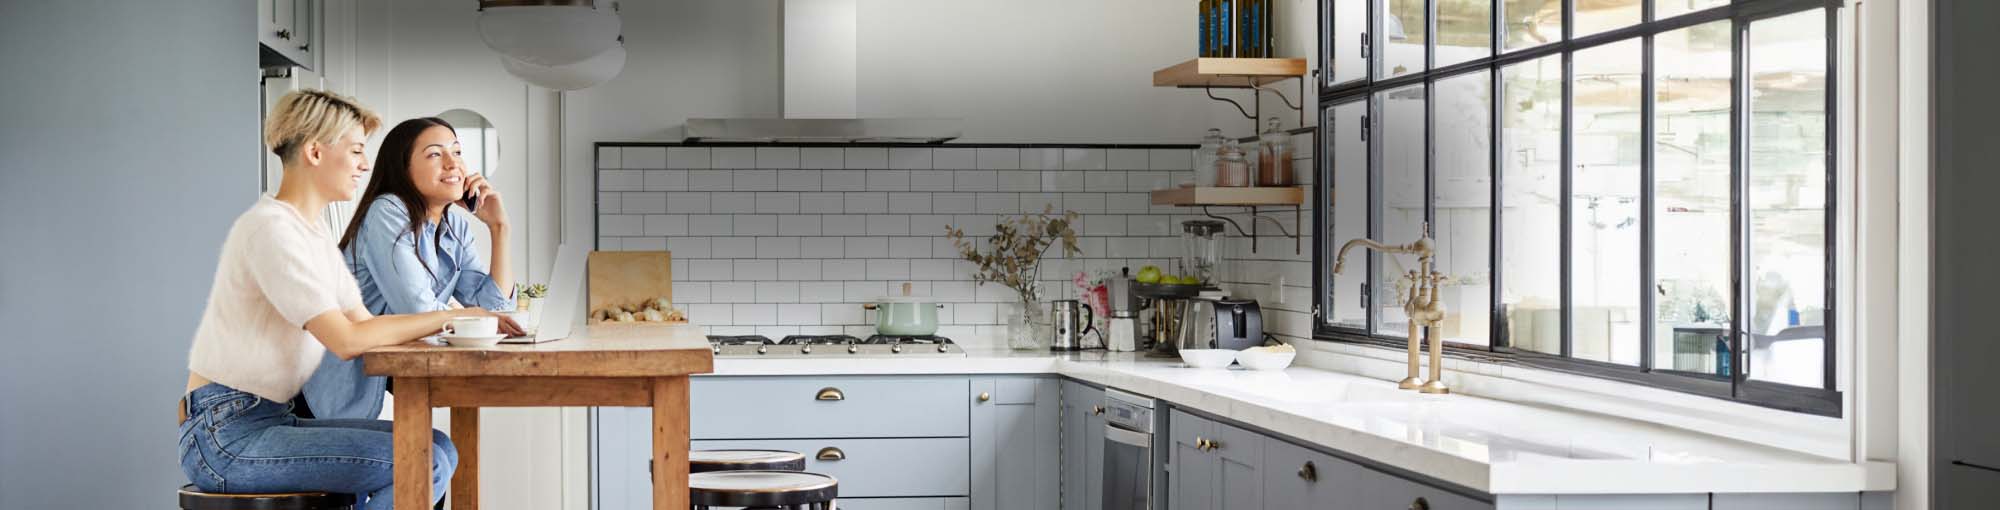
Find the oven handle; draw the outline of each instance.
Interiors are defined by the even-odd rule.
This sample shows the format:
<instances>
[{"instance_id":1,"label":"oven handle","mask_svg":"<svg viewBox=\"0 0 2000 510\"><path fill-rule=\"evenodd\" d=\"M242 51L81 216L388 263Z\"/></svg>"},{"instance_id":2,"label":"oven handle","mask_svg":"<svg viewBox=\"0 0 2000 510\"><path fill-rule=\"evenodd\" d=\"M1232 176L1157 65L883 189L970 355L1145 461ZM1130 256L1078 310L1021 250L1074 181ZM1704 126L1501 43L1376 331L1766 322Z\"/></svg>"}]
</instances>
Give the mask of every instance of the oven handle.
<instances>
[{"instance_id":1,"label":"oven handle","mask_svg":"<svg viewBox=\"0 0 2000 510\"><path fill-rule=\"evenodd\" d=\"M1105 428L1105 440L1142 448L1149 448L1152 446L1150 440L1150 434L1128 430L1118 427L1107 425Z\"/></svg>"}]
</instances>

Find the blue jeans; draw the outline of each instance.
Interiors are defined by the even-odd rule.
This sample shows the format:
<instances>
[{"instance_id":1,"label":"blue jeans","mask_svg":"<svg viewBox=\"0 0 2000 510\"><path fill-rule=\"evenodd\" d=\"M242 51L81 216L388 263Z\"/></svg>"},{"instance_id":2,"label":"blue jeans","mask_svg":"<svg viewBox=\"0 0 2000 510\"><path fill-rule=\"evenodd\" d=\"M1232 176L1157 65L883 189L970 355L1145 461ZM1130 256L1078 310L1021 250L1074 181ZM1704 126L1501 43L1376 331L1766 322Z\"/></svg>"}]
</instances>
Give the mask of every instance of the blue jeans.
<instances>
[{"instance_id":1,"label":"blue jeans","mask_svg":"<svg viewBox=\"0 0 2000 510\"><path fill-rule=\"evenodd\" d=\"M186 398L188 419L178 427L182 471L196 487L207 493L255 493L315 491L353 494L362 501L361 509L390 510L393 504L393 447L392 422L379 420L333 419L300 419L291 414L289 404L275 402L218 384L209 384L191 391ZM432 430L432 502L441 501L457 461L456 448L442 432Z\"/></svg>"}]
</instances>

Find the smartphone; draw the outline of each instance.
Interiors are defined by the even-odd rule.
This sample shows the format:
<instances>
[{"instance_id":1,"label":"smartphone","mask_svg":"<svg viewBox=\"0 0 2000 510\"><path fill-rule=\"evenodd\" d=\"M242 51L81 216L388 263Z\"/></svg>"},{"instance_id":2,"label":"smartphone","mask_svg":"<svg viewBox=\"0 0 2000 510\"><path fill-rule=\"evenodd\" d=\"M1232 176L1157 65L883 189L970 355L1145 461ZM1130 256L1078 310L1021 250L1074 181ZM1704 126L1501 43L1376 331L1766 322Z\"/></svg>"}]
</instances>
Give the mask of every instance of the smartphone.
<instances>
[{"instance_id":1,"label":"smartphone","mask_svg":"<svg viewBox=\"0 0 2000 510\"><path fill-rule=\"evenodd\" d=\"M477 196L472 189L467 189L465 195L459 202L469 212L476 212Z\"/></svg>"}]
</instances>

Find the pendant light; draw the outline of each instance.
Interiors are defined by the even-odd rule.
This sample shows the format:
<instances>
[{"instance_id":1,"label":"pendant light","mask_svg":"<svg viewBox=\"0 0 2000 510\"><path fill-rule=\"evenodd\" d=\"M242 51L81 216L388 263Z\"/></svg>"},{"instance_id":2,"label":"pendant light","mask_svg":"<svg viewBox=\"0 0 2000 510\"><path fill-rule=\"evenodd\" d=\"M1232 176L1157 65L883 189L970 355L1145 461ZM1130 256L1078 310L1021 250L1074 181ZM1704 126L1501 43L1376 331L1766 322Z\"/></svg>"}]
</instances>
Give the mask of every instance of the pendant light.
<instances>
[{"instance_id":1,"label":"pendant light","mask_svg":"<svg viewBox=\"0 0 2000 510\"><path fill-rule=\"evenodd\" d=\"M499 57L505 69L510 73L532 84L555 90L580 90L603 83L617 76L622 70L626 57L626 52L622 45L616 45L603 53L580 62L563 66L542 66L503 55Z\"/></svg>"},{"instance_id":2,"label":"pendant light","mask_svg":"<svg viewBox=\"0 0 2000 510\"><path fill-rule=\"evenodd\" d=\"M528 82L558 90L573 90L590 87L615 77L622 69L625 58L620 35L622 25L612 1L600 6L595 0L480 0L476 26L486 46L499 53L504 69Z\"/></svg>"}]
</instances>

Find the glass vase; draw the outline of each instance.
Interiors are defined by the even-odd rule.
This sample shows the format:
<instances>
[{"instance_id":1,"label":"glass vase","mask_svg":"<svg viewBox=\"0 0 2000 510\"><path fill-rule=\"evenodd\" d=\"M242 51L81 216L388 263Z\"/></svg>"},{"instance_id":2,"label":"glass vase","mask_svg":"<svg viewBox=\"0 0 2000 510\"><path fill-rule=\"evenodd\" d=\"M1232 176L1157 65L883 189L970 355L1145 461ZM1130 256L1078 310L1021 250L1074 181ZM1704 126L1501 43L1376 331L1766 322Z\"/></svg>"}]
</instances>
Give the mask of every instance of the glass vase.
<instances>
[{"instance_id":1,"label":"glass vase","mask_svg":"<svg viewBox=\"0 0 2000 510\"><path fill-rule=\"evenodd\" d=\"M1007 318L1007 341L1010 348L1018 350L1046 350L1052 327L1039 303L1029 299L1024 299L1014 305Z\"/></svg>"}]
</instances>

